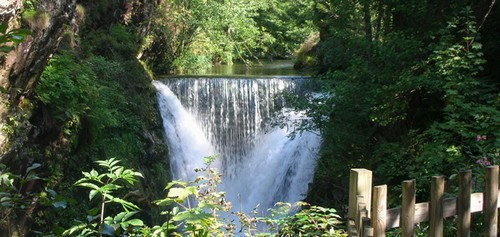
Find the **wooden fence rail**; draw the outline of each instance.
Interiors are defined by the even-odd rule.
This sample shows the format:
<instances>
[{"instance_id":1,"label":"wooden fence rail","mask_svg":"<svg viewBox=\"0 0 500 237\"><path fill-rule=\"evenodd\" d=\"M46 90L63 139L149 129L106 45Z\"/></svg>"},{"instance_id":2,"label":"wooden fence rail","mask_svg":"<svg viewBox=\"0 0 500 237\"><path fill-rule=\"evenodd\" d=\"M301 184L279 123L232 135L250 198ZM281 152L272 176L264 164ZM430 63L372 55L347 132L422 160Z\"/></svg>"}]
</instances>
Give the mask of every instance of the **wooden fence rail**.
<instances>
[{"instance_id":1,"label":"wooden fence rail","mask_svg":"<svg viewBox=\"0 0 500 237\"><path fill-rule=\"evenodd\" d=\"M383 237L388 229L400 227L402 237L413 237L415 224L422 222L430 222L429 237L442 237L444 228L444 218L455 216L457 223L458 237L470 237L471 228L471 213L483 212L484 236L492 237L498 235L498 208L500 208L499 183L499 166L487 166L485 181L486 185L484 193L471 193L472 187L472 174L470 170L459 172L459 192L458 197L444 198L445 180L443 176L432 176L431 193L430 202L416 203L416 180L402 181L402 207L387 209L387 185L374 186L372 191L372 171L364 169L352 169L350 174L349 203L348 217L349 221L349 236L368 237Z\"/></svg>"}]
</instances>

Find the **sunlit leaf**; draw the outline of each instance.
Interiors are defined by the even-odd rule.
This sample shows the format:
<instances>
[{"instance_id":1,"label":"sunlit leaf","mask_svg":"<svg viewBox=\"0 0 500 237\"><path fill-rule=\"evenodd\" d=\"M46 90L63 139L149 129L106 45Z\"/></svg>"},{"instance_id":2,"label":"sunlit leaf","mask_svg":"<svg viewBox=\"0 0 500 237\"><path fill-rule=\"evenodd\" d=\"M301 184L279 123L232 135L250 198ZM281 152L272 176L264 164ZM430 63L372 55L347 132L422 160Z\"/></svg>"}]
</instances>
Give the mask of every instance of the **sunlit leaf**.
<instances>
[{"instance_id":1,"label":"sunlit leaf","mask_svg":"<svg viewBox=\"0 0 500 237\"><path fill-rule=\"evenodd\" d=\"M52 205L56 208L61 208L65 209L67 207L67 203L64 201L56 201L58 202L53 202Z\"/></svg>"},{"instance_id":2,"label":"sunlit leaf","mask_svg":"<svg viewBox=\"0 0 500 237\"><path fill-rule=\"evenodd\" d=\"M89 200L92 200L95 196L96 194L97 196L98 192L97 190L91 190L89 193Z\"/></svg>"},{"instance_id":3,"label":"sunlit leaf","mask_svg":"<svg viewBox=\"0 0 500 237\"><path fill-rule=\"evenodd\" d=\"M30 173L29 172L38 168L42 166L41 164L37 163L33 163L31 166L26 169L26 173Z\"/></svg>"}]
</instances>

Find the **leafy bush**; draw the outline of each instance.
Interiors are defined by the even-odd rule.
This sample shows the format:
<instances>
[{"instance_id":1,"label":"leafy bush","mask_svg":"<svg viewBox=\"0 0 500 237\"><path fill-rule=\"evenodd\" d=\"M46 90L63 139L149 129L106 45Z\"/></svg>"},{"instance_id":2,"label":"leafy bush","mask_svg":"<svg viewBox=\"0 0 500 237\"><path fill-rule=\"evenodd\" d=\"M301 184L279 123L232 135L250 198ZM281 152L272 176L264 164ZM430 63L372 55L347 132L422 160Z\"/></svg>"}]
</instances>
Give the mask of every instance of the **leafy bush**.
<instances>
[{"instance_id":1,"label":"leafy bush","mask_svg":"<svg viewBox=\"0 0 500 237\"><path fill-rule=\"evenodd\" d=\"M137 213L139 207L132 203L120 198L114 196L113 192L124 188L119 184L132 185L136 182L136 177L143 177L140 173L134 171L117 165L119 161L113 158L103 161L97 161L98 165L106 169L106 173L100 174L95 170L88 172L83 172L84 177L76 182L75 185L90 188L89 197L90 202L96 195L100 200L100 204L98 208L89 211L90 216L87 217L88 222L83 222L79 221L76 225L64 232L63 235L73 235L77 233L80 236L86 236L95 234L116 235L123 233L127 233L128 227L138 226L142 226L143 222L138 219L131 219L131 217ZM106 206L112 203L119 204L125 210L112 217L106 215Z\"/></svg>"},{"instance_id":2,"label":"leafy bush","mask_svg":"<svg viewBox=\"0 0 500 237\"><path fill-rule=\"evenodd\" d=\"M402 179L417 178L428 184L431 176L441 174L451 178L457 170L468 168L478 172L483 165L499 163L499 111L498 88L484 67L493 65L484 60L482 42L476 21L477 9L465 6L461 0L449 5L449 12L436 15L436 4L421 4L416 1L392 2L373 1L364 6L343 0L334 5L323 2L317 4L321 39L318 48L317 62L322 73L317 80L325 85L321 92L325 97L320 99L315 94L297 101L297 110L307 111L313 122L308 124L304 128L314 127L322 131L324 142L309 201L315 203L331 205L333 199L345 197L331 192L332 186L340 185L339 191L346 190L348 171L350 167L362 167L372 169L377 175L376 183L384 183L394 187L399 185ZM418 199L427 199L429 188L423 185L417 189ZM373 19L381 20L375 28ZM327 20L332 13L336 19ZM342 205L346 201L334 200ZM426 26L421 22L430 22ZM370 10L362 14L364 9Z\"/></svg>"},{"instance_id":3,"label":"leafy bush","mask_svg":"<svg viewBox=\"0 0 500 237\"><path fill-rule=\"evenodd\" d=\"M97 93L96 88L92 86L94 81L96 80L96 76L88 66L77 61L74 55L68 52L63 53L51 59L41 76L40 82L35 89L38 99L48 107L52 117L60 121L79 120L79 117L87 113L90 109L89 105L92 103L92 99L97 97Z\"/></svg>"},{"instance_id":4,"label":"leafy bush","mask_svg":"<svg viewBox=\"0 0 500 237\"><path fill-rule=\"evenodd\" d=\"M31 209L37 207L40 209L65 209L67 206L67 202L55 191L47 187L43 190L34 190L29 187L38 182L42 182L43 180L39 175L42 165L38 163L34 163L25 169L22 175L16 175L12 173L2 164L0 164L0 217L0 232L4 234L13 235L19 234L12 229L9 222L15 219L19 219L26 217L26 213Z\"/></svg>"},{"instance_id":5,"label":"leafy bush","mask_svg":"<svg viewBox=\"0 0 500 237\"><path fill-rule=\"evenodd\" d=\"M201 55L197 55L189 53L187 53L187 54L181 57L176 59L173 63L174 66L181 72L192 72L197 73L202 72L211 67L211 63L209 59L205 56Z\"/></svg>"},{"instance_id":6,"label":"leafy bush","mask_svg":"<svg viewBox=\"0 0 500 237\"><path fill-rule=\"evenodd\" d=\"M140 48L140 40L129 28L120 24L116 24L108 29L100 29L84 36L85 41L83 45L87 52L96 55L104 56L104 57L117 60L129 60L135 58Z\"/></svg>"},{"instance_id":7,"label":"leafy bush","mask_svg":"<svg viewBox=\"0 0 500 237\"><path fill-rule=\"evenodd\" d=\"M238 218L241 223L239 232L249 236L335 236L342 237L346 236L342 230L336 228L340 223L340 218L333 209L311 206L302 202L296 204L301 210L293 210L291 204L283 203L277 204L277 208L270 210L271 216L265 217L249 216L242 212L230 213L231 204L225 200L225 193L217 190L217 185L221 183L220 174L210 166L215 157L208 157L203 160L207 163L207 167L195 170L203 173L194 182L174 181L167 185L168 195L164 198L154 202L165 210L161 213L167 217L167 221L162 224L151 227L146 226L140 219L131 219L140 211L138 207L130 202L115 196L113 192L125 187L117 183L123 180L125 184L132 185L141 174L118 165L119 161L113 158L105 161L96 161L99 165L108 171L102 174L97 171L83 172L84 177L74 184L91 189L89 196L90 201L97 196L101 197L99 207L88 211L87 221L76 221L74 226L65 231L64 235L77 235L81 236L96 235L118 235L167 236L234 236L238 230L231 216ZM105 211L106 206L112 203L120 204L123 211L115 215ZM269 228L261 228L262 224L267 225Z\"/></svg>"}]
</instances>

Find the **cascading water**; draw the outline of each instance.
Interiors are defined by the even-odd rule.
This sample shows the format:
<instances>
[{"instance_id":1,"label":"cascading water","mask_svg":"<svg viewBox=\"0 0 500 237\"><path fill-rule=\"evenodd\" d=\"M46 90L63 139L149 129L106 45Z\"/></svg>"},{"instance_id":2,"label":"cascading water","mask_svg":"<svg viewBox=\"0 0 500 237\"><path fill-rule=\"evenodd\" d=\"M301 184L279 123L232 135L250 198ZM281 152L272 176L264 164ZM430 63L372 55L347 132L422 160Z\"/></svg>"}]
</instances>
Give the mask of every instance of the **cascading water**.
<instances>
[{"instance_id":1,"label":"cascading water","mask_svg":"<svg viewBox=\"0 0 500 237\"><path fill-rule=\"evenodd\" d=\"M321 139L319 135L311 132L305 132L293 139L289 139L290 129L270 125L278 109L283 109L284 103L281 96L282 92L301 93L300 84L305 80L295 80L288 78L258 79L188 78L179 78L153 82L158 92L158 98L170 152L171 171L175 179L194 180L195 176L193 169L203 167L202 157L218 154L217 168L223 175L223 190L234 206L248 212L258 204L263 211L277 202L295 202L303 199L314 172L315 160ZM285 113L289 116L304 119L299 114Z\"/></svg>"}]
</instances>

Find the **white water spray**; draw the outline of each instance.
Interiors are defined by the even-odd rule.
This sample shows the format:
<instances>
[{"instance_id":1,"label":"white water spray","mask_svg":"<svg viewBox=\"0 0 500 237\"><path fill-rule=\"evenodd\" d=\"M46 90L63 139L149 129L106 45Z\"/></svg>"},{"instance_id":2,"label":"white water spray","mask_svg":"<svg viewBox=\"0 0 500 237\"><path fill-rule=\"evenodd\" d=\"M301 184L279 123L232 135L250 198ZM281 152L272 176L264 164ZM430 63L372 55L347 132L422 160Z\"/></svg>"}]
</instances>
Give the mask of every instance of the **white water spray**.
<instances>
[{"instance_id":1,"label":"white water spray","mask_svg":"<svg viewBox=\"0 0 500 237\"><path fill-rule=\"evenodd\" d=\"M167 135L167 143L171 157L170 161L171 171L174 179L180 179L186 181L194 180L195 174L194 169L204 167L202 159L207 156L213 155L215 151L204 135L202 130L193 116L185 109L177 98L167 86L155 80L153 83L159 93L159 104L165 132Z\"/></svg>"},{"instance_id":2,"label":"white water spray","mask_svg":"<svg viewBox=\"0 0 500 237\"><path fill-rule=\"evenodd\" d=\"M221 188L227 193L228 200L237 208L249 213L258 203L261 210L266 210L278 202L295 202L304 198L314 173L317 153L321 140L320 136L310 132L305 132L294 139L289 138L289 131L285 128L272 127L268 124L278 110L284 106L280 94L284 92L299 93L300 89L296 81L289 79L219 79L211 78L190 79L186 78L152 82L158 91L158 97L169 148L171 169L175 179L192 180L196 177L192 169L203 167L202 158L210 155L219 154L218 168L223 175L223 184Z\"/></svg>"}]
</instances>

